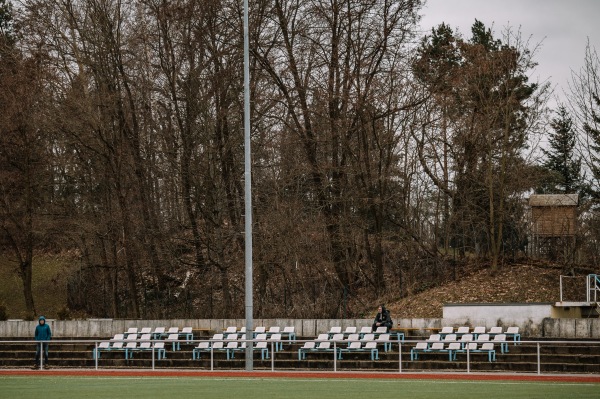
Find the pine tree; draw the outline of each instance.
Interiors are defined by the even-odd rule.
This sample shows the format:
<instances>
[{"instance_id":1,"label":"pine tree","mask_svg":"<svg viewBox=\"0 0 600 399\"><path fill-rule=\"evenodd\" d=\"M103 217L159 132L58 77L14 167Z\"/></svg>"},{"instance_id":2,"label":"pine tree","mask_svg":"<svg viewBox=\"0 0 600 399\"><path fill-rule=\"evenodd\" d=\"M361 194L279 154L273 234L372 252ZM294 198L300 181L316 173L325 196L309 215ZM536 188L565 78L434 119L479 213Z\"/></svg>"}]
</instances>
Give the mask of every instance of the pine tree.
<instances>
[{"instance_id":1,"label":"pine tree","mask_svg":"<svg viewBox=\"0 0 600 399\"><path fill-rule=\"evenodd\" d=\"M544 183L545 188L543 191L554 193L580 193L583 187L583 180L581 174L581 158L576 156L575 150L576 142L576 133L573 127L573 120L564 106L560 106L557 112L557 116L552 120L550 125L554 132L549 133L549 142L550 148L547 150L543 150L546 160L543 166L553 173L550 176Z\"/></svg>"}]
</instances>

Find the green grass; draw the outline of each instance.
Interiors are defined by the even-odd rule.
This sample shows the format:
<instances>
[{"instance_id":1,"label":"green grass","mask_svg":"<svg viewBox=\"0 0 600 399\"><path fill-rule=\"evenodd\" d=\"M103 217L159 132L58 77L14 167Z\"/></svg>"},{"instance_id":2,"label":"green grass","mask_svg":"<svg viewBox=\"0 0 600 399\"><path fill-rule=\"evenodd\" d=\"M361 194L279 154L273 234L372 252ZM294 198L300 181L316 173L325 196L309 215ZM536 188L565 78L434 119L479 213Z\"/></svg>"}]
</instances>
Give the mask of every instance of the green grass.
<instances>
[{"instance_id":1,"label":"green grass","mask_svg":"<svg viewBox=\"0 0 600 399\"><path fill-rule=\"evenodd\" d=\"M280 398L292 399L319 398L335 399L398 398L409 398L413 399L430 398L456 399L461 398L505 399L532 398L554 399L563 398L599 398L600 384L532 382L489 381L408 380L376 379L311 379L263 378L161 377L60 377L48 376L24 377L1 376L0 381L0 391L3 398L19 399L26 398L65 399L98 398L116 399L159 398L261 399Z\"/></svg>"},{"instance_id":2,"label":"green grass","mask_svg":"<svg viewBox=\"0 0 600 399\"><path fill-rule=\"evenodd\" d=\"M33 258L33 279L32 286L35 306L38 314L42 314L50 318L56 318L59 311L65 307L67 295L66 290L68 271L73 266L73 261L63 257L42 256ZM17 265L12 258L6 255L0 255L0 303L6 306L8 318L17 318L26 319L28 315L25 308L22 279L17 274Z\"/></svg>"}]
</instances>

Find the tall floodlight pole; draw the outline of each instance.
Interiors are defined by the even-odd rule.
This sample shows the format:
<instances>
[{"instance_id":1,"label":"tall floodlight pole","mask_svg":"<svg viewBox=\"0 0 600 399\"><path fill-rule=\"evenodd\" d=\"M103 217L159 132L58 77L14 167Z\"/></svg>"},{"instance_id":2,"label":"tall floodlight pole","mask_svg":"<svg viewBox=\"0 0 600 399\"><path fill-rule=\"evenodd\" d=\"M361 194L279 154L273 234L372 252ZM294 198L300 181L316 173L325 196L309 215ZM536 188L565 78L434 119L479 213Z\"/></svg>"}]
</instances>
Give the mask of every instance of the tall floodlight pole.
<instances>
[{"instance_id":1,"label":"tall floodlight pole","mask_svg":"<svg viewBox=\"0 0 600 399\"><path fill-rule=\"evenodd\" d=\"M249 62L249 35L248 0L244 0L244 105L244 137L245 159L245 170L244 174L245 186L245 310L247 339L252 339L253 323L253 281L252 274L253 270L252 259L252 210L251 187L251 151L250 128L250 85ZM253 371L253 346L251 342L246 344L245 359L246 371Z\"/></svg>"}]
</instances>

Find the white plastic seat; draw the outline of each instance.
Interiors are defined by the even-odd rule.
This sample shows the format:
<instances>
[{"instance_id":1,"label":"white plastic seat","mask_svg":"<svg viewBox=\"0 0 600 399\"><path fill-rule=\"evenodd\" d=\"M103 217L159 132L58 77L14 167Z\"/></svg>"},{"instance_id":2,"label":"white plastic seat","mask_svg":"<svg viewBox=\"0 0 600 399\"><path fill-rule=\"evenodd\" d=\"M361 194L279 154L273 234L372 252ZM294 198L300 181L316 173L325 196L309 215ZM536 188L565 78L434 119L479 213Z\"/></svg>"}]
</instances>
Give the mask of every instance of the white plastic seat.
<instances>
[{"instance_id":1,"label":"white plastic seat","mask_svg":"<svg viewBox=\"0 0 600 399\"><path fill-rule=\"evenodd\" d=\"M165 343L163 342L155 342L154 345L154 349L157 353L157 356L158 360L164 359L166 358L166 354Z\"/></svg>"},{"instance_id":2,"label":"white plastic seat","mask_svg":"<svg viewBox=\"0 0 600 399\"><path fill-rule=\"evenodd\" d=\"M211 346L209 341L200 341L197 346L193 348L192 355L192 359L194 360L199 359L201 358L201 354L202 352L206 352L211 350Z\"/></svg>"},{"instance_id":3,"label":"white plastic seat","mask_svg":"<svg viewBox=\"0 0 600 399\"><path fill-rule=\"evenodd\" d=\"M172 333L170 334L169 334L165 341L172 342L172 349L173 351L180 350L179 334L177 333Z\"/></svg>"},{"instance_id":4,"label":"white plastic seat","mask_svg":"<svg viewBox=\"0 0 600 399\"><path fill-rule=\"evenodd\" d=\"M443 327L441 331L440 332L441 335L444 336L448 334L450 334L454 333L454 328L452 327Z\"/></svg>"},{"instance_id":5,"label":"white plastic seat","mask_svg":"<svg viewBox=\"0 0 600 399\"><path fill-rule=\"evenodd\" d=\"M161 339L165 334L165 327L156 327L154 330L153 334L153 338L156 339Z\"/></svg>"},{"instance_id":6,"label":"white plastic seat","mask_svg":"<svg viewBox=\"0 0 600 399\"><path fill-rule=\"evenodd\" d=\"M273 342L274 342L275 353L276 352L282 350L283 350L283 343L281 339L281 333L274 333L269 336L268 337L268 341Z\"/></svg>"},{"instance_id":7,"label":"white plastic seat","mask_svg":"<svg viewBox=\"0 0 600 399\"><path fill-rule=\"evenodd\" d=\"M283 328L282 337L287 336L288 342L289 343L291 344L291 342L296 340L295 326L287 326Z\"/></svg>"},{"instance_id":8,"label":"white plastic seat","mask_svg":"<svg viewBox=\"0 0 600 399\"><path fill-rule=\"evenodd\" d=\"M237 327L235 326L230 326L222 333L227 334L237 333Z\"/></svg>"},{"instance_id":9,"label":"white plastic seat","mask_svg":"<svg viewBox=\"0 0 600 399\"><path fill-rule=\"evenodd\" d=\"M465 334L469 334L470 332L470 327L468 326L462 326L457 328L456 334L461 336Z\"/></svg>"},{"instance_id":10,"label":"white plastic seat","mask_svg":"<svg viewBox=\"0 0 600 399\"><path fill-rule=\"evenodd\" d=\"M125 336L128 337L131 335L135 335L135 336L137 339L138 329L137 327L130 327L127 331L126 333L125 331Z\"/></svg>"},{"instance_id":11,"label":"white plastic seat","mask_svg":"<svg viewBox=\"0 0 600 399\"><path fill-rule=\"evenodd\" d=\"M476 340L480 334L482 334L486 333L486 328L482 326L476 326L473 331L473 334Z\"/></svg>"},{"instance_id":12,"label":"white plastic seat","mask_svg":"<svg viewBox=\"0 0 600 399\"><path fill-rule=\"evenodd\" d=\"M356 326L347 326L345 330L344 329L344 334L347 336L351 334L355 334L357 331L357 330Z\"/></svg>"},{"instance_id":13,"label":"white plastic seat","mask_svg":"<svg viewBox=\"0 0 600 399\"><path fill-rule=\"evenodd\" d=\"M306 351L314 350L316 346L317 341L306 341L302 347L298 349L298 360L301 360L306 359Z\"/></svg>"},{"instance_id":14,"label":"white plastic seat","mask_svg":"<svg viewBox=\"0 0 600 399\"><path fill-rule=\"evenodd\" d=\"M501 349L501 353L505 353L509 351L508 346L508 344L506 340L506 335L504 334L498 334L496 335L495 335L492 341L493 343L497 343L499 344Z\"/></svg>"},{"instance_id":15,"label":"white plastic seat","mask_svg":"<svg viewBox=\"0 0 600 399\"><path fill-rule=\"evenodd\" d=\"M143 327L140 331L139 333L142 335L147 334L151 334L152 332L152 328L150 327Z\"/></svg>"},{"instance_id":16,"label":"white plastic seat","mask_svg":"<svg viewBox=\"0 0 600 399\"><path fill-rule=\"evenodd\" d=\"M125 358L128 359L133 357L133 353L137 348L138 342L134 341L129 341L131 342L127 342L127 343L124 349L125 349Z\"/></svg>"},{"instance_id":17,"label":"white plastic seat","mask_svg":"<svg viewBox=\"0 0 600 399\"><path fill-rule=\"evenodd\" d=\"M447 342L456 341L457 339L457 335L453 333L445 335L443 341Z\"/></svg>"},{"instance_id":18,"label":"white plastic seat","mask_svg":"<svg viewBox=\"0 0 600 399\"><path fill-rule=\"evenodd\" d=\"M427 340L427 341L431 342L440 341L441 339L441 338L440 334L431 334Z\"/></svg>"},{"instance_id":19,"label":"white plastic seat","mask_svg":"<svg viewBox=\"0 0 600 399\"><path fill-rule=\"evenodd\" d=\"M390 339L391 334L387 333L386 334L382 334L380 335L376 338L376 342L381 343L383 343L384 347L384 351L387 352L391 350L392 343Z\"/></svg>"},{"instance_id":20,"label":"white plastic seat","mask_svg":"<svg viewBox=\"0 0 600 399\"><path fill-rule=\"evenodd\" d=\"M180 331L179 335L186 339L186 343L191 343L189 342L193 341L193 331L192 327L185 327Z\"/></svg>"},{"instance_id":21,"label":"white plastic seat","mask_svg":"<svg viewBox=\"0 0 600 399\"><path fill-rule=\"evenodd\" d=\"M519 327L514 326L512 327L508 327L506 333L507 339L512 338L515 345L522 340L519 331Z\"/></svg>"},{"instance_id":22,"label":"white plastic seat","mask_svg":"<svg viewBox=\"0 0 600 399\"><path fill-rule=\"evenodd\" d=\"M371 326L363 326L365 327L361 327L361 329L359 333L362 337L365 334L369 334L373 332Z\"/></svg>"},{"instance_id":23,"label":"white plastic seat","mask_svg":"<svg viewBox=\"0 0 600 399\"><path fill-rule=\"evenodd\" d=\"M502 327L495 326L497 327L491 327L489 331L488 330L488 334L490 334L490 336L498 334L502 334L503 332L503 331Z\"/></svg>"},{"instance_id":24,"label":"white plastic seat","mask_svg":"<svg viewBox=\"0 0 600 399\"><path fill-rule=\"evenodd\" d=\"M111 345L110 341L103 341L98 344L97 347L93 348L92 352L94 360L97 356L99 359L100 355L100 352L104 350L105 351L109 351L111 348L110 343Z\"/></svg>"},{"instance_id":25,"label":"white plastic seat","mask_svg":"<svg viewBox=\"0 0 600 399\"><path fill-rule=\"evenodd\" d=\"M479 334L476 339L476 341L481 342L483 342L490 341L490 337L489 334L485 333L481 334Z\"/></svg>"},{"instance_id":26,"label":"white plastic seat","mask_svg":"<svg viewBox=\"0 0 600 399\"><path fill-rule=\"evenodd\" d=\"M414 348L411 348L411 352L410 353L411 357L411 361L419 359L418 358L418 353L421 352L425 352L429 351L429 346L427 342L418 342Z\"/></svg>"}]
</instances>

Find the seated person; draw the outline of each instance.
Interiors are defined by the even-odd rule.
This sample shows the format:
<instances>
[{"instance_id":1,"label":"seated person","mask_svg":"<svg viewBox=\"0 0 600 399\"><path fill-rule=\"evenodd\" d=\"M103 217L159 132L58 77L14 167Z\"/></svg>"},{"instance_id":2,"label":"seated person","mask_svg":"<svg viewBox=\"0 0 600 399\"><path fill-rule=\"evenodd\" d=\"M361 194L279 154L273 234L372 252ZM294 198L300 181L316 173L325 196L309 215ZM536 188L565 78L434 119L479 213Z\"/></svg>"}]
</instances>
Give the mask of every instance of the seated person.
<instances>
[{"instance_id":1,"label":"seated person","mask_svg":"<svg viewBox=\"0 0 600 399\"><path fill-rule=\"evenodd\" d=\"M372 330L375 331L379 327L385 326L387 328L385 332L389 332L393 324L390 314L389 310L386 309L384 305L379 305L378 312L375 318L374 322L372 326Z\"/></svg>"}]
</instances>

